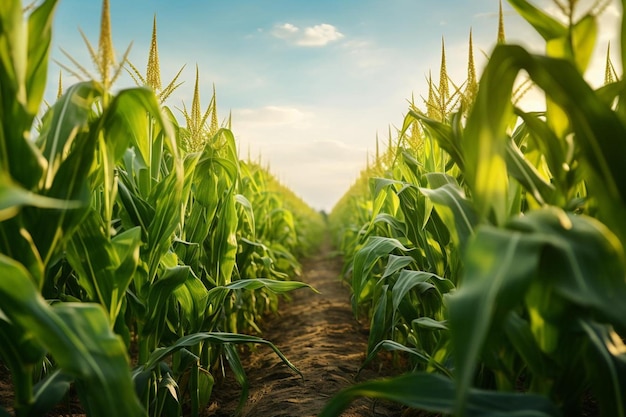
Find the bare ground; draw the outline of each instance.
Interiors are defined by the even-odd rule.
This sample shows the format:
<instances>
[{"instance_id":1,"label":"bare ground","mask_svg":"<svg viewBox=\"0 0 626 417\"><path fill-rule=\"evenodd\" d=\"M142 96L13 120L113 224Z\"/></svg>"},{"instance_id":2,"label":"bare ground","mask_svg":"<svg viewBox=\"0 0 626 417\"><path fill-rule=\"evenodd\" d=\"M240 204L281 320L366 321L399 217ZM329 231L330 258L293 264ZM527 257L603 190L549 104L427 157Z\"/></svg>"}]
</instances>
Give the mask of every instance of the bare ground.
<instances>
[{"instance_id":1,"label":"bare ground","mask_svg":"<svg viewBox=\"0 0 626 417\"><path fill-rule=\"evenodd\" d=\"M308 290L296 290L291 302L281 305L280 315L271 318L265 323L263 337L273 342L304 375L304 380L291 372L269 348L259 348L243 360L250 384L250 395L241 415L245 417L314 416L320 412L328 400L338 391L355 383L355 377L364 357L367 344L367 333L355 319L350 308L350 291L340 280L341 259L332 256L330 245L324 244L318 254L303 263L303 280L318 290L320 295ZM214 388L213 400L208 415L219 417L235 415L241 389L228 378ZM367 416L396 416L402 414L398 405L362 399L354 402L350 409L341 415L346 417ZM386 361L377 363L371 368L364 370L359 377L360 381L392 373Z\"/></svg>"}]
</instances>

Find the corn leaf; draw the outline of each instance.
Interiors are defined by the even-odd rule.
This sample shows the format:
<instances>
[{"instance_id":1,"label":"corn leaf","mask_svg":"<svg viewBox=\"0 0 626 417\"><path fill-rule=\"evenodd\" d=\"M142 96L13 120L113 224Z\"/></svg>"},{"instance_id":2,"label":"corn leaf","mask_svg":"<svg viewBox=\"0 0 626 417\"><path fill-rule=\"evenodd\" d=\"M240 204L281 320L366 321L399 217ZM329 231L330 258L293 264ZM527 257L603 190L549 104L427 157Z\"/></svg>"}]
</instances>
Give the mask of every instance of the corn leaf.
<instances>
[{"instance_id":1,"label":"corn leaf","mask_svg":"<svg viewBox=\"0 0 626 417\"><path fill-rule=\"evenodd\" d=\"M390 400L410 407L435 413L452 414L455 404L455 386L450 379L434 374L417 373L404 375L390 379L375 380L355 385L345 389L331 399L319 415L319 417L332 417L339 416L356 398L366 397ZM501 393L474 389L470 392L466 415L474 417L518 416L555 417L560 416L558 409L547 399L541 396L530 394Z\"/></svg>"},{"instance_id":2,"label":"corn leaf","mask_svg":"<svg viewBox=\"0 0 626 417\"><path fill-rule=\"evenodd\" d=\"M67 247L67 259L79 276L80 283L87 292L91 301L96 301L103 305L107 311L111 325L115 322L128 288L139 263L139 250L141 243L141 229L137 227L124 231L110 240L108 229L100 217L95 211L91 210L76 232L72 236Z\"/></svg>"},{"instance_id":3,"label":"corn leaf","mask_svg":"<svg viewBox=\"0 0 626 417\"><path fill-rule=\"evenodd\" d=\"M78 392L90 416L108 416L109 405L113 403L117 404L119 412L129 416L143 416L143 411L135 396L127 363L126 350L120 338L111 332L108 321L101 307L91 304L62 303L52 308L41 298L28 273L20 264L0 254L0 271L3 278L0 282L0 297L3 301L2 312L25 334L34 336L42 346L48 350L64 372L75 377Z\"/></svg>"},{"instance_id":4,"label":"corn leaf","mask_svg":"<svg viewBox=\"0 0 626 417\"><path fill-rule=\"evenodd\" d=\"M301 373L282 353L274 344L266 340L253 336L249 336L240 334L217 332L202 332L188 335L181 338L167 347L159 348L152 352L148 360L133 371L134 378L138 376L143 372L152 369L167 356L181 349L196 345L202 342L208 342L214 344L245 344L249 343L266 345L271 348L274 352L289 368L302 377Z\"/></svg>"},{"instance_id":5,"label":"corn leaf","mask_svg":"<svg viewBox=\"0 0 626 417\"><path fill-rule=\"evenodd\" d=\"M474 229L478 222L477 216L470 201L466 199L465 195L462 189L457 185L451 183L433 189L421 187L419 188L420 192L430 199L435 205L436 210L448 228L455 243L463 248L474 233Z\"/></svg>"},{"instance_id":6,"label":"corn leaf","mask_svg":"<svg viewBox=\"0 0 626 417\"><path fill-rule=\"evenodd\" d=\"M354 259L352 283L353 293L353 311L356 316L357 312L357 306L356 302L359 301L367 295L364 291L366 290L366 284L369 278L369 275L375 264L381 257L389 255L394 250L400 250L406 252L410 250L403 246L398 240L394 239L375 236L377 237L370 237L362 248L355 254Z\"/></svg>"},{"instance_id":7,"label":"corn leaf","mask_svg":"<svg viewBox=\"0 0 626 417\"><path fill-rule=\"evenodd\" d=\"M546 41L567 36L567 27L530 3L525 0L509 0L509 2L517 11L521 16L525 18Z\"/></svg>"},{"instance_id":8,"label":"corn leaf","mask_svg":"<svg viewBox=\"0 0 626 417\"><path fill-rule=\"evenodd\" d=\"M40 208L59 209L70 209L79 207L83 204L78 201L71 201L52 198L34 193L25 189L4 175L0 173L0 222L13 217L18 214L21 207L26 205Z\"/></svg>"},{"instance_id":9,"label":"corn leaf","mask_svg":"<svg viewBox=\"0 0 626 417\"><path fill-rule=\"evenodd\" d=\"M522 153L512 140L507 140L506 154L507 168L512 177L516 179L541 205L554 201L554 194L555 190L553 186L543 178L534 166L527 161Z\"/></svg>"}]
</instances>

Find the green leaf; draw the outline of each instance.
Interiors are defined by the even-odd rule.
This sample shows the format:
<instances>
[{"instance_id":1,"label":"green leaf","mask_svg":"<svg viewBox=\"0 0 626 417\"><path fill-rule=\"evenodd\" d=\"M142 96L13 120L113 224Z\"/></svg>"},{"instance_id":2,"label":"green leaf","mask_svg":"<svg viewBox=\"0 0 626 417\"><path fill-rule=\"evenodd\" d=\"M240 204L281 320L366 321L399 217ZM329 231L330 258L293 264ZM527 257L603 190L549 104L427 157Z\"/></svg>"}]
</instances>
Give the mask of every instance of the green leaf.
<instances>
[{"instance_id":1,"label":"green leaf","mask_svg":"<svg viewBox=\"0 0 626 417\"><path fill-rule=\"evenodd\" d=\"M420 192L430 199L435 204L435 208L450 232L456 245L460 245L462 249L474 233L474 229L478 222L478 219L472 203L466 198L464 192L459 185L455 182L443 185L436 188L419 188ZM431 179L437 178L427 175L430 184Z\"/></svg>"},{"instance_id":2,"label":"green leaf","mask_svg":"<svg viewBox=\"0 0 626 417\"><path fill-rule=\"evenodd\" d=\"M73 235L67 246L67 259L78 274L79 282L87 292L91 301L97 301L105 307L108 313L111 326L115 322L128 288L139 263L139 250L141 243L141 229L137 227L124 231L110 240L109 231L97 212L90 210L87 216Z\"/></svg>"},{"instance_id":3,"label":"green leaf","mask_svg":"<svg viewBox=\"0 0 626 417\"><path fill-rule=\"evenodd\" d=\"M452 377L450 371L430 357L425 352L421 352L415 348L411 348L400 343L390 340L382 340L369 352L365 360L361 365L357 374L357 378L359 373L369 365L369 363L377 357L378 352L382 349L389 351L395 351L407 353L425 365L432 365L440 372L448 377Z\"/></svg>"},{"instance_id":4,"label":"green leaf","mask_svg":"<svg viewBox=\"0 0 626 417\"><path fill-rule=\"evenodd\" d=\"M413 120L418 120L425 126L427 130L435 139L441 148L446 151L457 165L462 172L465 168L465 159L462 150L462 138L460 138L449 124L443 123L429 118L417 112L411 110L405 118L403 133L409 128Z\"/></svg>"},{"instance_id":5,"label":"green leaf","mask_svg":"<svg viewBox=\"0 0 626 417\"><path fill-rule=\"evenodd\" d=\"M165 270L161 277L148 287L147 306L148 312L143 330L144 334L147 335L164 325L169 307L169 303L173 293L176 289L185 283L191 273L191 269L187 266L176 266Z\"/></svg>"},{"instance_id":6,"label":"green leaf","mask_svg":"<svg viewBox=\"0 0 626 417\"><path fill-rule=\"evenodd\" d=\"M624 394L626 387L626 346L622 338L607 326L596 324L589 320L579 319L578 323L586 334L590 342L588 354L596 359L590 370L595 381L594 386L600 388L593 391L598 398L603 415L617 416L622 417L626 415L626 401Z\"/></svg>"},{"instance_id":7,"label":"green leaf","mask_svg":"<svg viewBox=\"0 0 626 417\"><path fill-rule=\"evenodd\" d=\"M105 314L101 307L93 304L59 303L53 309L41 298L28 273L20 264L0 254L0 296L3 301L2 310L15 326L19 327L25 335L33 335L43 347L47 349L64 373L75 377L79 395L90 416L100 417L118 413L130 416L144 416L141 406L135 397L127 361L126 349L120 338L111 331Z\"/></svg>"},{"instance_id":8,"label":"green leaf","mask_svg":"<svg viewBox=\"0 0 626 417\"><path fill-rule=\"evenodd\" d=\"M233 372L235 379L241 388L242 389L239 402L236 410L236 414L239 414L243 408L248 398L249 392L249 383L242 363L236 350L232 344L225 344L224 347L225 353L229 366Z\"/></svg>"},{"instance_id":9,"label":"green leaf","mask_svg":"<svg viewBox=\"0 0 626 417\"><path fill-rule=\"evenodd\" d=\"M473 240L469 243L465 256L465 271L460 289L448 298L448 316L451 342L455 352L457 391L455 414L461 416L466 406L470 386L484 342L490 330L498 308L503 309L509 308L521 302L520 298L529 286L532 275L539 265L538 248L539 242L531 236L524 240L520 232L514 233L483 226L477 232Z\"/></svg>"},{"instance_id":10,"label":"green leaf","mask_svg":"<svg viewBox=\"0 0 626 417\"><path fill-rule=\"evenodd\" d=\"M419 317L411 322L422 328L433 330L448 330L448 327L445 321L441 321L435 320L429 317Z\"/></svg>"},{"instance_id":11,"label":"green leaf","mask_svg":"<svg viewBox=\"0 0 626 417\"><path fill-rule=\"evenodd\" d=\"M444 279L434 274L422 271L402 270L392 289L392 297L393 311L395 312L403 299L410 290L416 286L429 280L442 280Z\"/></svg>"},{"instance_id":12,"label":"green leaf","mask_svg":"<svg viewBox=\"0 0 626 417\"><path fill-rule=\"evenodd\" d=\"M398 240L389 238L376 236L368 238L367 242L361 249L357 251L354 257L353 269L352 286L354 296L353 309L355 316L357 312L357 304L361 299L367 295L364 290L370 274L374 266L379 259L390 254L394 250L400 250L406 252L410 250L403 246Z\"/></svg>"},{"instance_id":13,"label":"green leaf","mask_svg":"<svg viewBox=\"0 0 626 417\"><path fill-rule=\"evenodd\" d=\"M547 41L557 38L562 38L566 37L568 31L567 27L530 3L525 0L509 0L509 3L516 9L518 13L528 21L543 38Z\"/></svg>"},{"instance_id":14,"label":"green leaf","mask_svg":"<svg viewBox=\"0 0 626 417\"><path fill-rule=\"evenodd\" d=\"M4 174L0 173L0 221L4 221L17 215L21 206L32 206L40 208L57 209L70 209L79 207L84 203L77 201L71 201L52 198L34 193L25 189L13 181Z\"/></svg>"},{"instance_id":15,"label":"green leaf","mask_svg":"<svg viewBox=\"0 0 626 417\"><path fill-rule=\"evenodd\" d=\"M367 353L369 354L376 345L382 340L383 340L386 334L392 326L392 315L389 314L388 309L388 293L389 285L382 285L379 292L377 294L376 301L371 319L370 330L368 340Z\"/></svg>"},{"instance_id":16,"label":"green leaf","mask_svg":"<svg viewBox=\"0 0 626 417\"><path fill-rule=\"evenodd\" d=\"M159 182L153 190L148 199L148 203L155 209L153 218L152 218L148 227L148 241L145 250L148 266L148 281L152 282L156 274L162 257L170 250L174 233L179 226L181 219L181 211L182 207L181 202L183 178L178 171L173 170L169 175Z\"/></svg>"},{"instance_id":17,"label":"green leaf","mask_svg":"<svg viewBox=\"0 0 626 417\"><path fill-rule=\"evenodd\" d=\"M200 279L195 276L192 269L184 283L173 291L174 298L180 307L182 315L185 320L184 328L189 332L195 332L201 330L202 324L204 320L204 314L206 309L209 296L209 292Z\"/></svg>"},{"instance_id":18,"label":"green leaf","mask_svg":"<svg viewBox=\"0 0 626 417\"><path fill-rule=\"evenodd\" d=\"M413 262L413 258L409 256L399 256L391 254L389 256L385 270L381 278L381 280L393 275L404 268L409 265Z\"/></svg>"},{"instance_id":19,"label":"green leaf","mask_svg":"<svg viewBox=\"0 0 626 417\"><path fill-rule=\"evenodd\" d=\"M626 137L626 126L604 101L594 91L585 81L573 64L564 60L531 55L521 47L508 45L498 45L494 51L483 76L473 115L467 124L467 137L468 149L477 158L471 160L478 164L483 164L483 159L495 152L501 156L501 148L504 144L504 130L510 109L511 88L518 72L522 69L526 70L533 81L557 104L563 109L568 116L575 135L575 141L582 148L584 158L590 167L590 179L594 187L594 194L602 197L604 201L618 201L622 209L626 204L626 170L622 169L623 160L618 156L626 153L626 141L612 139L616 137ZM483 195L477 174L470 172L468 163L468 181L475 192L474 196L481 212L494 204L487 201L488 191ZM486 147L482 159L478 158L482 147ZM495 82L499 87L488 87ZM485 88L481 87L484 79Z\"/></svg>"},{"instance_id":20,"label":"green leaf","mask_svg":"<svg viewBox=\"0 0 626 417\"><path fill-rule=\"evenodd\" d=\"M515 312L510 312L507 317L504 327L505 333L511 344L520 355L533 374L538 376L543 375L549 375L550 368L549 363L534 338L529 323L523 319Z\"/></svg>"},{"instance_id":21,"label":"green leaf","mask_svg":"<svg viewBox=\"0 0 626 417\"><path fill-rule=\"evenodd\" d=\"M625 267L623 248L613 234L600 223L591 218L569 214L553 208L531 212L510 222L508 231L483 226L468 247L463 281L459 290L449 298L448 305L451 342L456 353L456 373L458 402L456 412L461 413L484 342L489 334L500 332L501 323L495 323L516 307L525 303L529 310L533 334L540 347L549 353L554 354L543 341L542 334L548 325L557 329L553 337L559 338L559 331L566 331L565 324L579 315L585 318L589 314L601 321L610 323L622 332L626 331L626 307L619 301L626 298ZM526 341L521 353L533 367L540 367L541 359L532 342ZM510 338L528 337L519 330L511 329Z\"/></svg>"},{"instance_id":22,"label":"green leaf","mask_svg":"<svg viewBox=\"0 0 626 417\"><path fill-rule=\"evenodd\" d=\"M389 400L413 408L436 413L451 414L455 408L455 388L453 382L448 378L433 374L416 373L403 375L395 378L370 381L352 386L341 391L330 400L319 415L319 417L332 417L339 416L356 398L365 397ZM474 389L470 392L467 410L467 415L472 417L533 416L539 417L560 416L558 409L547 399L541 396L530 394L508 393L487 391Z\"/></svg>"},{"instance_id":23,"label":"green leaf","mask_svg":"<svg viewBox=\"0 0 626 417\"><path fill-rule=\"evenodd\" d=\"M249 343L258 344L262 344L270 347L275 353L289 368L302 377L301 373L280 351L274 344L266 340L257 337L231 333L215 332L204 332L202 333L196 333L185 336L179 339L167 347L159 348L152 352L148 360L133 371L133 378L135 378L145 371L153 369L166 357L175 352L183 348L196 345L201 342L208 342L214 344L245 344Z\"/></svg>"},{"instance_id":24,"label":"green leaf","mask_svg":"<svg viewBox=\"0 0 626 417\"><path fill-rule=\"evenodd\" d=\"M38 382L34 387L34 402L30 414L34 416L45 415L49 412L51 408L60 402L69 390L74 378L58 370L57 370Z\"/></svg>"},{"instance_id":25,"label":"green leaf","mask_svg":"<svg viewBox=\"0 0 626 417\"><path fill-rule=\"evenodd\" d=\"M528 192L542 205L553 201L555 189L550 183L543 179L535 167L527 161L522 153L512 140L507 140L506 156L507 166L510 175L521 183Z\"/></svg>"},{"instance_id":26,"label":"green leaf","mask_svg":"<svg viewBox=\"0 0 626 417\"><path fill-rule=\"evenodd\" d=\"M28 108L31 114L36 114L41 104L45 89L48 67L48 60L52 35L52 23L54 14L57 4L57 0L46 0L30 14L28 21L28 62L25 81L28 98Z\"/></svg>"},{"instance_id":27,"label":"green leaf","mask_svg":"<svg viewBox=\"0 0 626 417\"><path fill-rule=\"evenodd\" d=\"M92 105L104 94L100 86L94 82L80 82L69 87L65 93L49 110L41 134L37 140L37 144L42 150L42 154L48 162L46 168L44 184L45 189L51 188L58 171L65 160L75 140L87 140L88 135L78 135L79 132L84 131L93 112Z\"/></svg>"},{"instance_id":28,"label":"green leaf","mask_svg":"<svg viewBox=\"0 0 626 417\"><path fill-rule=\"evenodd\" d=\"M269 279L256 278L258 279L246 279L235 281L227 285L222 287L229 290L241 289L254 290L261 288L265 288L275 293L282 293L291 291L302 288L308 288L317 293L319 293L317 290L308 284L296 281L280 281Z\"/></svg>"}]
</instances>

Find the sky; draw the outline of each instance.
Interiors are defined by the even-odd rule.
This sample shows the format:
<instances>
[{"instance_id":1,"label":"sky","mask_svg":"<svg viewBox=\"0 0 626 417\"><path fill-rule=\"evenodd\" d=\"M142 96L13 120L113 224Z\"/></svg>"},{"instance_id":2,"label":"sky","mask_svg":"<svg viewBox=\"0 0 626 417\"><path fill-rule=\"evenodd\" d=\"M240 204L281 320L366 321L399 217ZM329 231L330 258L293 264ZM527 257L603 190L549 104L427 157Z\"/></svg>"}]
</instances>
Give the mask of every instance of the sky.
<instances>
[{"instance_id":1,"label":"sky","mask_svg":"<svg viewBox=\"0 0 626 417\"><path fill-rule=\"evenodd\" d=\"M411 96L422 109L429 72L438 81L442 38L445 42L448 73L454 82L460 84L466 79L469 30L473 32L475 58L479 71L495 44L498 22L498 0L126 0L110 0L113 39L118 60L131 44L129 59L136 67L145 72L150 46L153 18L157 19L161 77L165 86L184 65L180 80L185 82L165 103L180 117L183 104L190 108L197 64L200 76L200 93L203 110L208 104L215 84L220 121L232 114L232 130L239 143L242 158L260 159L280 180L315 209L329 211L356 179L375 149L377 134L385 144L389 130L401 126ZM89 69L93 67L79 30L97 47L100 24L101 0L59 0L53 28L52 58L71 67L70 61L61 52L61 48ZM614 62L618 62L619 40L617 34L621 9L618 0L612 0L600 17L600 33L594 63L586 75L590 83L598 85L603 81L607 42L611 40ZM537 53L544 49L544 41L503 1L506 42L520 44ZM60 66L52 62L46 96L52 102L56 95ZM558 15L553 0L533 0L534 4ZM116 88L133 87L133 81L124 74L117 83ZM64 72L63 86L79 81ZM588 8L592 0L579 0L581 8Z\"/></svg>"}]
</instances>

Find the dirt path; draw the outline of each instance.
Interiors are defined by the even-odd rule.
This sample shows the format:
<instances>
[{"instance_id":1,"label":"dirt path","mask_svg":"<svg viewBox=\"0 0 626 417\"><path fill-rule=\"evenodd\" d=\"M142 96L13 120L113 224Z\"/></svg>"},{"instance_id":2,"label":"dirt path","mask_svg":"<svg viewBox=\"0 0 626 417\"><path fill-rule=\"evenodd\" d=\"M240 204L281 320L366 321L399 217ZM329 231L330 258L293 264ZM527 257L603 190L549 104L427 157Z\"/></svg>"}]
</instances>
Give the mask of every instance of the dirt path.
<instances>
[{"instance_id":1,"label":"dirt path","mask_svg":"<svg viewBox=\"0 0 626 417\"><path fill-rule=\"evenodd\" d=\"M341 389L354 384L354 377L364 358L367 342L367 336L353 317L350 307L350 292L338 279L341 267L341 260L332 256L329 245L325 244L318 255L304 262L302 280L317 288L321 295L305 290L296 291L291 302L281 304L280 316L271 318L265 323L262 337L273 342L304 375L304 382L299 376L295 375L267 348L260 348L243 361L250 382L250 396L242 413L243 417L314 416L318 414L331 396ZM222 417L234 415L237 406L240 389L233 381L228 379L215 387L210 416ZM399 406L363 399L355 402L343 416L400 416ZM370 379L389 372L379 364L376 370L366 369L359 375L359 380Z\"/></svg>"}]
</instances>

